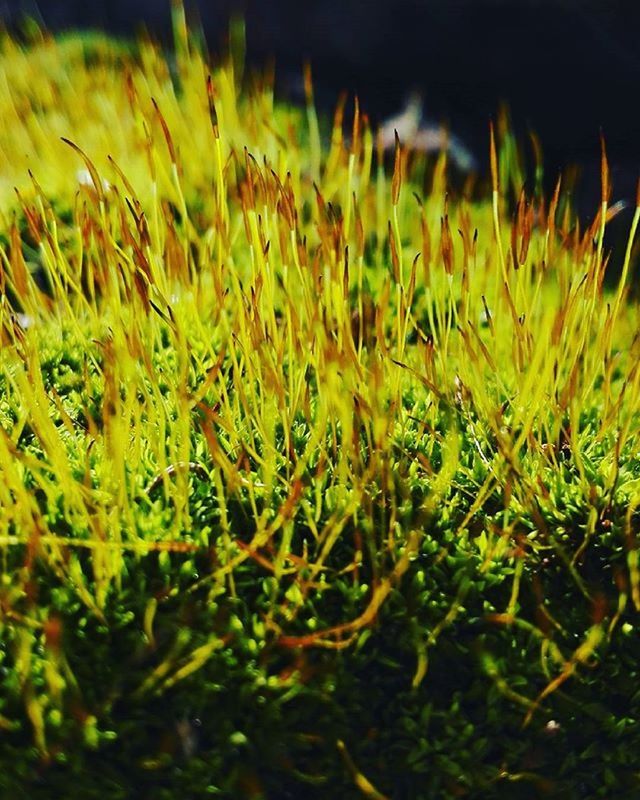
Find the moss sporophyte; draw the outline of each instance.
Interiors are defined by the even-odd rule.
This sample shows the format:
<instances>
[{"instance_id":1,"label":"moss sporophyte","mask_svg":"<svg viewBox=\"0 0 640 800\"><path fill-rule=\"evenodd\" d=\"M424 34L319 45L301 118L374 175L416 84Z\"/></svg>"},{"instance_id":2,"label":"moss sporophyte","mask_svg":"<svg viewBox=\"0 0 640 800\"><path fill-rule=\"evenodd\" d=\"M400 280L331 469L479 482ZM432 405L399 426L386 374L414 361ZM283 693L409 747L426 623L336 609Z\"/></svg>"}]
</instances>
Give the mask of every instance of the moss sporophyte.
<instances>
[{"instance_id":1,"label":"moss sporophyte","mask_svg":"<svg viewBox=\"0 0 640 800\"><path fill-rule=\"evenodd\" d=\"M558 187L551 199L525 193L518 150L503 123L490 133L491 192L447 196L447 155L432 158L395 138L393 163L385 165L384 144L356 104L351 133L343 136L343 105L324 144L308 69L306 109L275 101L271 74L244 75L239 40L214 67L175 5L177 46L169 59L147 38L132 46L78 34L56 39L38 29L25 44L3 36L0 55L0 784L2 797L301 797L577 797L637 796L640 577L636 536L640 501L640 307L629 291L637 208L619 280L607 281L606 223L613 212L604 148L601 206L585 229Z\"/></svg>"}]
</instances>

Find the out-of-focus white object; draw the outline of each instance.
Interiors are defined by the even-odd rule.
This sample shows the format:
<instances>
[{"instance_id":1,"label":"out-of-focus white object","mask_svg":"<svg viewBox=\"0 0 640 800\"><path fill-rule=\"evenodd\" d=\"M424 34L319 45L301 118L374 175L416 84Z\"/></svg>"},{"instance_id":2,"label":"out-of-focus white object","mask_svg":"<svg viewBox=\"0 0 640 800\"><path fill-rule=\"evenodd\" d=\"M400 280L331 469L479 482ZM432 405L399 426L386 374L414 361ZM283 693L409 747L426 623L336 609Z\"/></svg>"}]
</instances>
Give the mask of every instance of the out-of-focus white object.
<instances>
[{"instance_id":1,"label":"out-of-focus white object","mask_svg":"<svg viewBox=\"0 0 640 800\"><path fill-rule=\"evenodd\" d=\"M395 142L395 135L396 131L401 142L412 149L428 153L446 150L456 166L463 172L471 172L475 167L475 159L471 153L458 137L452 134L442 125L438 125L424 119L422 98L417 94L412 94L408 99L404 109L398 114L384 121L379 130L382 145L384 149L393 149Z\"/></svg>"},{"instance_id":2,"label":"out-of-focus white object","mask_svg":"<svg viewBox=\"0 0 640 800\"><path fill-rule=\"evenodd\" d=\"M22 329L26 330L31 327L34 323L34 319L29 315L23 313L19 313L16 318L19 325Z\"/></svg>"},{"instance_id":3,"label":"out-of-focus white object","mask_svg":"<svg viewBox=\"0 0 640 800\"><path fill-rule=\"evenodd\" d=\"M76 178L79 185L81 185L95 188L93 180L91 174L88 169L79 169L76 174ZM102 188L107 192L111 187L111 185L106 179L102 178L101 180L102 184Z\"/></svg>"}]
</instances>

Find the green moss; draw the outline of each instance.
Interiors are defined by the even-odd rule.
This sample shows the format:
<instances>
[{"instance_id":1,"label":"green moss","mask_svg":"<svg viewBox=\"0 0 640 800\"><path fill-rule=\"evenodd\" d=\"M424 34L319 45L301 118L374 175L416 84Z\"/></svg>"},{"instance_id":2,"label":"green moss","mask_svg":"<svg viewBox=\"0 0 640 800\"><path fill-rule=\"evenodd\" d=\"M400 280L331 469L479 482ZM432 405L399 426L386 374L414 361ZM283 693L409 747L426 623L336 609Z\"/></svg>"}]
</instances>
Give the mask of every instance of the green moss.
<instances>
[{"instance_id":1,"label":"green moss","mask_svg":"<svg viewBox=\"0 0 640 800\"><path fill-rule=\"evenodd\" d=\"M626 296L637 212L620 283L607 289L602 217L584 232L557 208L565 199L520 196L521 165L511 135L502 127L492 148L493 196L446 199L446 157L431 163L398 142L391 172L365 119L357 115L348 140L338 114L327 148L319 141L310 85L307 112L275 102L267 78L244 87L239 49L212 74L196 40L180 36L172 69L153 43L124 47L102 40L34 38L26 50L5 37L0 58L1 151L0 196L7 211L0 224L0 786L10 798L321 798L632 798L638 793L640 576L635 536L640 502L638 305ZM410 195L427 173L433 183L417 204Z\"/></svg>"}]
</instances>

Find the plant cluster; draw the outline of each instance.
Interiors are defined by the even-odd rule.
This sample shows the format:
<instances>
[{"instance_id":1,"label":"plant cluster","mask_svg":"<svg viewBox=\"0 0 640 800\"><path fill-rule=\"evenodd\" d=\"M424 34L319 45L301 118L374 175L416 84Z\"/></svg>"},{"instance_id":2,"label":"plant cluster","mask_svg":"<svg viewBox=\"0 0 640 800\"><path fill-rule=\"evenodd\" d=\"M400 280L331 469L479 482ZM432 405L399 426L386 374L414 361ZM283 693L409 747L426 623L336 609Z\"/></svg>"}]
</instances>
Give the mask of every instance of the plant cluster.
<instances>
[{"instance_id":1,"label":"plant cluster","mask_svg":"<svg viewBox=\"0 0 640 800\"><path fill-rule=\"evenodd\" d=\"M397 141L391 164L356 101L347 136L342 102L324 140L306 71L307 107L297 109L274 101L273 74L244 75L241 37L232 35L230 54L214 67L175 6L176 46L170 59L150 40L127 46L98 36L55 39L35 29L26 45L4 36L0 48L0 782L5 797L300 797L381 798L634 797L640 789L638 507L640 503L640 309L628 292L637 209L620 280L609 286L603 233L611 212L607 162L603 152L602 203L592 224L581 228L559 186L551 199L525 192L517 148L503 123L491 135L491 191L448 199L446 154L433 161Z\"/></svg>"}]
</instances>

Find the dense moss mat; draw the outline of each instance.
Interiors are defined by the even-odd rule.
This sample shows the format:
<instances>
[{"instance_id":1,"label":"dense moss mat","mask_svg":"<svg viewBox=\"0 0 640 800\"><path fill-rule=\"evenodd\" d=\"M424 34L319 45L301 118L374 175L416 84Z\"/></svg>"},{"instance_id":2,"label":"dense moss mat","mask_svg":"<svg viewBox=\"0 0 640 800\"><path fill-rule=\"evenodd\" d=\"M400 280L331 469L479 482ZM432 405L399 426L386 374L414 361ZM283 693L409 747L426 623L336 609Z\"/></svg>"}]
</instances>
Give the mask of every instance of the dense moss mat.
<instances>
[{"instance_id":1,"label":"dense moss mat","mask_svg":"<svg viewBox=\"0 0 640 800\"><path fill-rule=\"evenodd\" d=\"M619 283L607 285L604 231L612 214L605 156L602 205L590 227L581 228L560 188L551 199L523 191L521 157L502 120L489 147L493 189L447 197L447 154L431 161L399 141L387 160L357 103L345 135L342 106L324 143L307 74L307 109L290 108L274 101L270 75L243 76L241 37L234 31L230 54L211 66L175 8L176 49L169 62L150 41L124 46L99 37L55 40L37 30L20 46L5 37L0 53L0 552L0 795L13 798L390 798L632 798L640 792L638 507L640 503L638 304L628 296L637 211Z\"/></svg>"}]
</instances>

